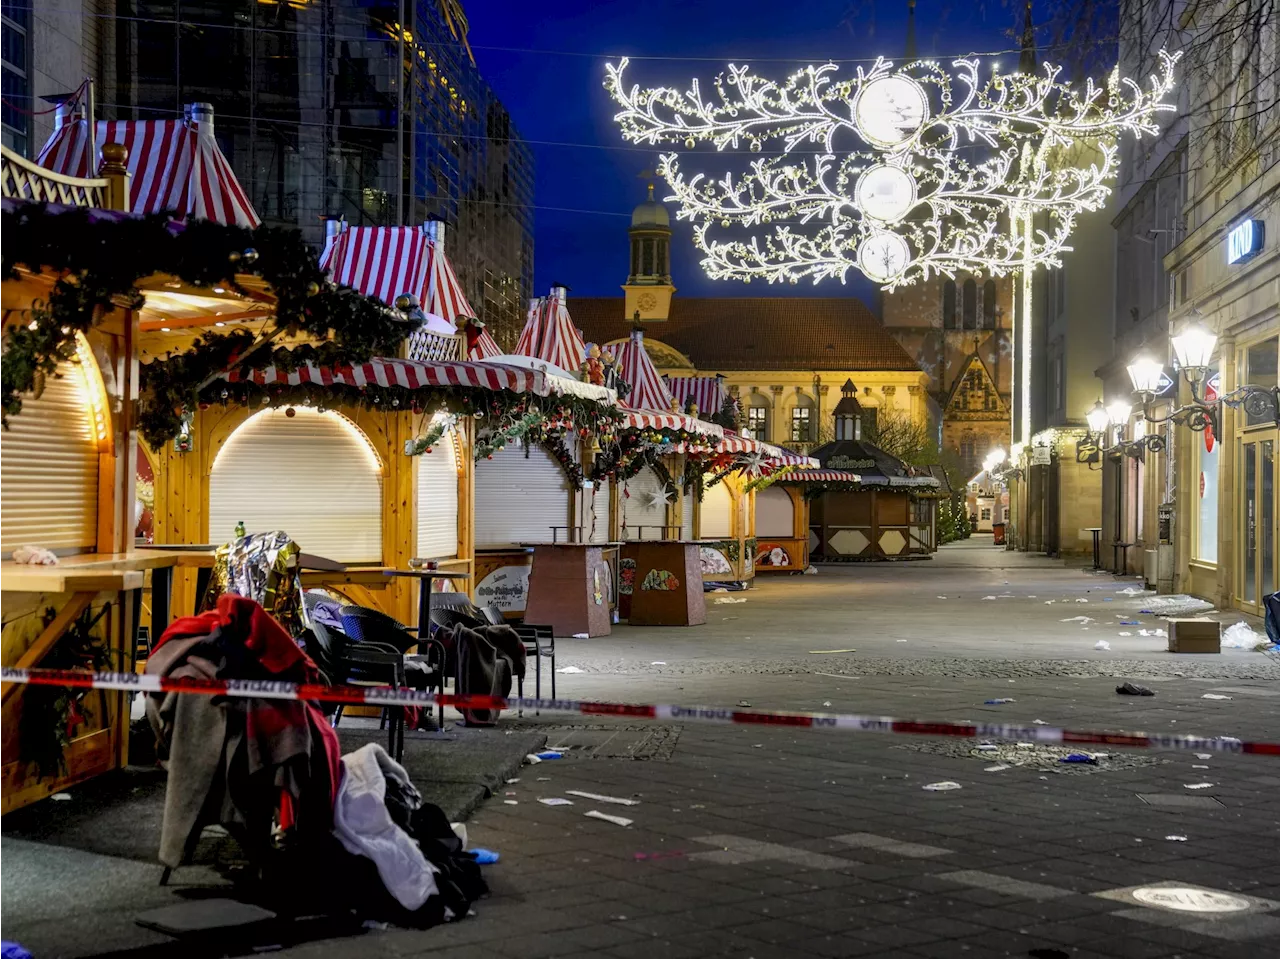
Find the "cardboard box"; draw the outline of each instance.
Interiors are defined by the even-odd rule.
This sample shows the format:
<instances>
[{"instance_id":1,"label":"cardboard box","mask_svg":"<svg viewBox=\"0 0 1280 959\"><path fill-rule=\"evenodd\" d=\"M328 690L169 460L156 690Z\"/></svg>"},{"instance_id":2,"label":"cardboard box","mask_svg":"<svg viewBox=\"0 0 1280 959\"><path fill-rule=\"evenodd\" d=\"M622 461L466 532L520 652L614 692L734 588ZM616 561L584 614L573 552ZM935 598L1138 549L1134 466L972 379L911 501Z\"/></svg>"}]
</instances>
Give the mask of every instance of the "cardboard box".
<instances>
[{"instance_id":1,"label":"cardboard box","mask_svg":"<svg viewBox=\"0 0 1280 959\"><path fill-rule=\"evenodd\" d=\"M1197 618L1168 618L1168 648L1171 653L1220 653L1220 638L1221 624L1215 620L1201 617Z\"/></svg>"}]
</instances>

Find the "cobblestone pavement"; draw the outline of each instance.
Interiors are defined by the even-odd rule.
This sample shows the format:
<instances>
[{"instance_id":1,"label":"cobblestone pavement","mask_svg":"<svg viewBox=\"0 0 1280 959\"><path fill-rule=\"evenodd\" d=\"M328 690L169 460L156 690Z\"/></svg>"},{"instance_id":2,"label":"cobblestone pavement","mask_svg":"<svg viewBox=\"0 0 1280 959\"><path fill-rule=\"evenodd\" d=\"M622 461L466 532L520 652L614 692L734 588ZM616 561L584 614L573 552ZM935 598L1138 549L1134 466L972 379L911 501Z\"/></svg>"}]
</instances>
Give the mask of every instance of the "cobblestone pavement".
<instances>
[{"instance_id":1,"label":"cobblestone pavement","mask_svg":"<svg viewBox=\"0 0 1280 959\"><path fill-rule=\"evenodd\" d=\"M568 720L548 714L511 723L546 729L551 745L565 745L565 759L526 767L470 822L471 841L503 854L489 874L494 893L467 921L420 933L389 929L354 942L318 943L288 951L289 956L390 955L496 959L673 957L1017 956L1062 959L1280 956L1280 758L1118 750L1085 767L1059 762L1065 749L825 731ZM1164 637L1137 635L1165 625L1139 613L1141 598L1118 593L1134 583L1065 569L1059 563L974 548L940 553L939 563L825 568L816 576L772 581L711 608L708 626L684 630L619 629L609 638L559 642L559 685L561 697L885 714L906 718L990 720L1280 739L1276 661L1251 651L1196 657L1167 654ZM1120 678L1146 682L1157 695L1135 699L1114 693ZM628 827L585 816L593 811L634 821ZM572 790L638 802L624 806L575 794ZM949 780L961 788L931 791L924 786ZM569 799L574 805L544 806L546 798ZM1092 649L1104 637L1112 651Z\"/></svg>"}]
</instances>

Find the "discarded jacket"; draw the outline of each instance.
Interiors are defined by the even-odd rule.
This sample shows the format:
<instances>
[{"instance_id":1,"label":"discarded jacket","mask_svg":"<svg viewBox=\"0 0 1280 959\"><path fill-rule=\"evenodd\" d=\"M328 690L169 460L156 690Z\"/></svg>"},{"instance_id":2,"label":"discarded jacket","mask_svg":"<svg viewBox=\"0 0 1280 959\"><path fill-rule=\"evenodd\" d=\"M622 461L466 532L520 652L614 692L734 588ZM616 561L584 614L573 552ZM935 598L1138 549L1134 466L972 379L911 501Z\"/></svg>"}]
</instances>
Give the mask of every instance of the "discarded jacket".
<instances>
[{"instance_id":1,"label":"discarded jacket","mask_svg":"<svg viewBox=\"0 0 1280 959\"><path fill-rule=\"evenodd\" d=\"M462 695L485 695L505 698L509 696L513 678L523 679L526 667L524 646L517 633L508 626L488 625L473 627L457 624L438 628L434 638L443 643L453 665L456 691ZM490 726L495 724L501 710L477 709L460 709L468 726Z\"/></svg>"},{"instance_id":2,"label":"discarded jacket","mask_svg":"<svg viewBox=\"0 0 1280 959\"><path fill-rule=\"evenodd\" d=\"M167 761L168 777L159 858L166 866L177 867L188 858L205 825L220 824L236 839L252 862L261 864L270 848L274 819L301 838L326 836L332 828L332 809L340 775L339 748L336 735L316 708L305 702L168 693L149 693L145 705L157 742L157 756ZM146 673L165 677L205 679L267 679L303 683L319 681L319 671L288 634L256 601L226 593L218 599L216 610L177 620L164 633L148 661Z\"/></svg>"}]
</instances>

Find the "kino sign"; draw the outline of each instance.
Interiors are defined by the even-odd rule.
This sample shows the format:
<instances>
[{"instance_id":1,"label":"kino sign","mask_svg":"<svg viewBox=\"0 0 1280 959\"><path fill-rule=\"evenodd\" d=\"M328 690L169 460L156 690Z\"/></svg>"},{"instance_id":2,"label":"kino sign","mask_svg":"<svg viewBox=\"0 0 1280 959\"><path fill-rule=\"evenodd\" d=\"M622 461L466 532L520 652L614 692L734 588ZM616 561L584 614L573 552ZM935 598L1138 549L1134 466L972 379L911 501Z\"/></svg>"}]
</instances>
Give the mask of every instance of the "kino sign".
<instances>
[{"instance_id":1,"label":"kino sign","mask_svg":"<svg viewBox=\"0 0 1280 959\"><path fill-rule=\"evenodd\" d=\"M1245 262L1261 252L1264 242L1264 224L1262 220L1248 219L1233 227L1227 236L1227 261L1229 265Z\"/></svg>"}]
</instances>

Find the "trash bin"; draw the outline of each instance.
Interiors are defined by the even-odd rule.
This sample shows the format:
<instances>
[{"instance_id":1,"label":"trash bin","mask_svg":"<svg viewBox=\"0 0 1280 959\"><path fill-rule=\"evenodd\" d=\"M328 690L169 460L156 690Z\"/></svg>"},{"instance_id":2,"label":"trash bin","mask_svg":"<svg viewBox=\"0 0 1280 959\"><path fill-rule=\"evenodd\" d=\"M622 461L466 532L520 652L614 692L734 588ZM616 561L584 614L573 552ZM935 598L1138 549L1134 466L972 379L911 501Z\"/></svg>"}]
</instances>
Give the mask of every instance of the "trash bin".
<instances>
[{"instance_id":1,"label":"trash bin","mask_svg":"<svg viewBox=\"0 0 1280 959\"><path fill-rule=\"evenodd\" d=\"M992 528L993 532L993 545L1000 546L1005 545L1005 523L1002 522L998 523L994 523Z\"/></svg>"}]
</instances>

